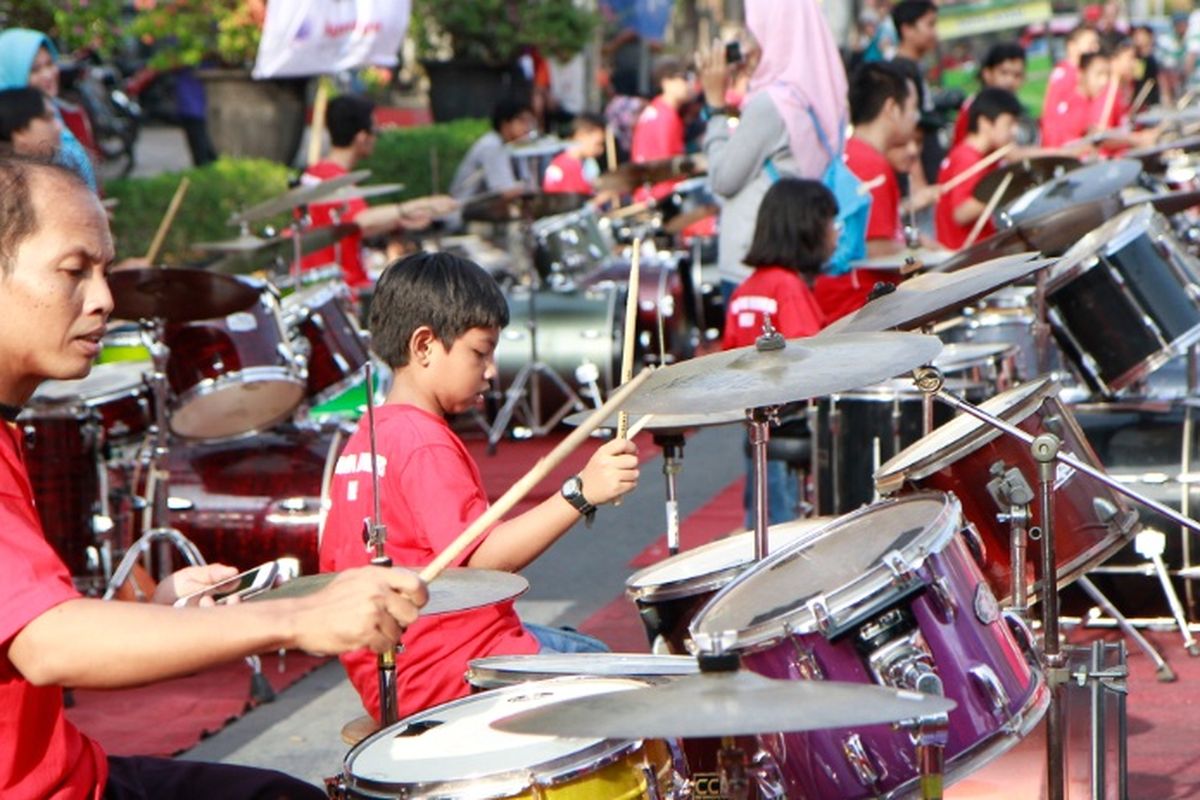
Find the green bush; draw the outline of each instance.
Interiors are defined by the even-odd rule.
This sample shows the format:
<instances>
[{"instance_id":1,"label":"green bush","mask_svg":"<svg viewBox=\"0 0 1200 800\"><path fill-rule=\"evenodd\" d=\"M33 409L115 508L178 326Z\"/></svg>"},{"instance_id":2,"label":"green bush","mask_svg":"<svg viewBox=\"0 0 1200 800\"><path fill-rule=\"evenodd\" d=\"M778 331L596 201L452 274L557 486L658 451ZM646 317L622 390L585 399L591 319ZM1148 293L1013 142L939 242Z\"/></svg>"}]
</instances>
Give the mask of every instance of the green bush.
<instances>
[{"instance_id":1,"label":"green bush","mask_svg":"<svg viewBox=\"0 0 1200 800\"><path fill-rule=\"evenodd\" d=\"M401 182L407 185L402 197L408 198L446 192L455 169L474 141L490 128L490 121L478 119L461 119L450 122L418 127L388 129L381 132L373 155L358 166L372 170L371 183ZM433 185L431 153L436 152L437 174L437 187ZM395 198L384 198L385 202Z\"/></svg>"}]
</instances>

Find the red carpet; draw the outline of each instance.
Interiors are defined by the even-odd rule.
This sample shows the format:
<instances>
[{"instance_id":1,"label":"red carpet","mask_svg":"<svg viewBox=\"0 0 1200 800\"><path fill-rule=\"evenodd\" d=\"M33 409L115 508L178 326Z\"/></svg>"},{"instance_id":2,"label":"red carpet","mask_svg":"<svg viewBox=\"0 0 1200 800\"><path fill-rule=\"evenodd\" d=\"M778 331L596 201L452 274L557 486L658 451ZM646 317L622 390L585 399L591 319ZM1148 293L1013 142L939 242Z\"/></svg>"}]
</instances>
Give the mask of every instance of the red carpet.
<instances>
[{"instance_id":1,"label":"red carpet","mask_svg":"<svg viewBox=\"0 0 1200 800\"><path fill-rule=\"evenodd\" d=\"M170 756L188 749L242 715L253 706L250 696L250 671L243 661L190 676L135 689L116 691L74 691L75 705L66 712L69 719L86 734L100 742L108 754ZM263 673L278 693L328 660L298 653L288 653L284 661L284 672L279 671L279 657L274 654L262 656Z\"/></svg>"}]
</instances>

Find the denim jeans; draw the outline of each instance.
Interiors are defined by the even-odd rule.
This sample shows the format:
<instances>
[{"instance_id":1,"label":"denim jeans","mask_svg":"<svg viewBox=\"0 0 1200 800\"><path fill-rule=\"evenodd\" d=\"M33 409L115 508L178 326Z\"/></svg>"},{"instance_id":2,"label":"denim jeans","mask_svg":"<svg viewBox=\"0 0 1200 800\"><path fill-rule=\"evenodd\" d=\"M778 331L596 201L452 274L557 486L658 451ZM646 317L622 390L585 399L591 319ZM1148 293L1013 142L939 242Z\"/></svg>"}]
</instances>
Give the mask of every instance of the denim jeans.
<instances>
[{"instance_id":1,"label":"denim jeans","mask_svg":"<svg viewBox=\"0 0 1200 800\"><path fill-rule=\"evenodd\" d=\"M563 653L603 653L612 651L603 641L571 629L555 628L526 622L522 624L539 642L542 652Z\"/></svg>"}]
</instances>

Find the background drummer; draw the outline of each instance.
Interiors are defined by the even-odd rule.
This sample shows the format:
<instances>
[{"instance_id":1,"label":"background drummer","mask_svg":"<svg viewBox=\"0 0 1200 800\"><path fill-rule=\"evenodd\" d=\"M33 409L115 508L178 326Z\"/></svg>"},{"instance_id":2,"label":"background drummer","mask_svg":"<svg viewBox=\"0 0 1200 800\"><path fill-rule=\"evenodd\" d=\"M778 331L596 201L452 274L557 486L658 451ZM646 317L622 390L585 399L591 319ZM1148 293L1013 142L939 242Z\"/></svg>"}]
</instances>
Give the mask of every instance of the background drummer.
<instances>
[{"instance_id":1,"label":"background drummer","mask_svg":"<svg viewBox=\"0 0 1200 800\"><path fill-rule=\"evenodd\" d=\"M492 130L480 136L472 145L458 166L450 185L450 193L461 205L487 193L497 193L509 199L516 198L530 188L517 173L508 144L527 138L536 131L536 119L528 101L511 96L501 98L493 108L491 116Z\"/></svg>"},{"instance_id":2,"label":"background drummer","mask_svg":"<svg viewBox=\"0 0 1200 800\"><path fill-rule=\"evenodd\" d=\"M574 193L588 195L595 195L594 181L600 176L600 166L598 160L605 152L606 123L604 117L598 114L586 112L576 116L572 123L572 134L570 142L566 149L554 157L546 169L542 179L542 190L547 193ZM602 193L595 201L601 203L613 197L610 193Z\"/></svg>"},{"instance_id":3,"label":"background drummer","mask_svg":"<svg viewBox=\"0 0 1200 800\"><path fill-rule=\"evenodd\" d=\"M216 565L184 569L158 585L150 604L99 600L79 596L68 570L44 537L24 460L21 430L13 424L18 412L44 379L77 379L89 374L113 301L105 278L115 252L107 219L98 199L74 172L44 162L0 159L0 279L0 410L5 418L0 429L0 680L0 702L7 710L0 720L0 793L7 799L82 798L322 798L325 792L279 773L237 766L156 758L107 756L99 744L80 733L64 716L62 687L114 690L182 676L256 653L288 647L329 654L366 646L378 652L394 646L427 597L419 579L407 571L366 568L336 578L327 588L306 598L214 607L171 608L176 598L233 575L233 568Z\"/></svg>"},{"instance_id":4,"label":"background drummer","mask_svg":"<svg viewBox=\"0 0 1200 800\"><path fill-rule=\"evenodd\" d=\"M476 408L496 373L494 355L500 332L509 321L507 301L492 277L475 263L447 253L418 253L390 265L379 280L371 310L372 347L394 372L394 385L375 417L382 518L387 528L386 551L397 565L427 565L489 505L477 466L446 417ZM490 655L608 650L603 643L581 634L522 623L511 602L419 620L412 628L396 670L400 715L404 716L469 693L463 678L470 660ZM635 488L638 476L636 445L618 438L598 448L581 472L535 508L498 524L450 565L515 571L527 566L583 517ZM345 445L329 492L332 503L320 547L321 571L342 570L369 561L362 542L363 520L373 513L373 492L369 468L370 430L363 423ZM342 662L368 713L380 719L376 660L367 650L344 655Z\"/></svg>"},{"instance_id":5,"label":"background drummer","mask_svg":"<svg viewBox=\"0 0 1200 800\"><path fill-rule=\"evenodd\" d=\"M50 101L41 91L30 86L0 91L0 155L14 155L53 158L61 146L61 127Z\"/></svg>"},{"instance_id":6,"label":"background drummer","mask_svg":"<svg viewBox=\"0 0 1200 800\"><path fill-rule=\"evenodd\" d=\"M999 42L992 45L985 54L979 70L980 88L999 88L1017 94L1024 84L1026 73L1026 54L1024 48L1017 42ZM951 147L957 146L967 135L967 125L970 107L975 97L971 95L963 101L955 121L951 142Z\"/></svg>"},{"instance_id":7,"label":"background drummer","mask_svg":"<svg viewBox=\"0 0 1200 800\"><path fill-rule=\"evenodd\" d=\"M1084 104L1079 96L1080 61L1083 55L1096 52L1100 49L1100 38L1094 28L1081 24L1069 33L1066 40L1064 57L1051 72L1043 102L1041 121L1041 142L1044 147L1057 147L1077 137L1071 136L1064 138L1059 129L1064 125L1063 118L1079 112L1079 107Z\"/></svg>"}]
</instances>

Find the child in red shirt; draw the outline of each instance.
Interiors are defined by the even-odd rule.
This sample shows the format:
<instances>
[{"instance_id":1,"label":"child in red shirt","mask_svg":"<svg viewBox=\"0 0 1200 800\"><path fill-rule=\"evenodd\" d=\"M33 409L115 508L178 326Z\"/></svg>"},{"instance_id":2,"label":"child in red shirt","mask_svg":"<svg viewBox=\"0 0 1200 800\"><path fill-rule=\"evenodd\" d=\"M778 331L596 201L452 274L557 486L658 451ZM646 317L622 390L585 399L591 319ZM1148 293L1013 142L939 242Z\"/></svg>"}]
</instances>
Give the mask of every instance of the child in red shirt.
<instances>
[{"instance_id":1,"label":"child in red shirt","mask_svg":"<svg viewBox=\"0 0 1200 800\"><path fill-rule=\"evenodd\" d=\"M1065 43L1066 52L1063 60L1057 64L1051 74L1044 98L1041 121L1041 137L1043 147L1056 147L1072 139L1062 137L1058 130L1064 123L1064 118L1078 113L1078 90L1081 58L1086 54L1097 52L1100 48L1099 36L1095 29L1081 24L1070 32Z\"/></svg>"},{"instance_id":2,"label":"child in red shirt","mask_svg":"<svg viewBox=\"0 0 1200 800\"><path fill-rule=\"evenodd\" d=\"M1026 54L1024 49L1018 42L999 42L989 48L980 67L979 76L981 88L999 88L1008 90L1016 94L1024 83L1026 71ZM973 94L964 101L956 118L950 147L956 146L966 137L970 106L974 99Z\"/></svg>"},{"instance_id":3,"label":"child in red shirt","mask_svg":"<svg viewBox=\"0 0 1200 800\"><path fill-rule=\"evenodd\" d=\"M395 564L418 567L431 563L489 504L476 464L446 421L446 415L464 412L480 404L495 372L494 352L503 326L509 321L507 302L493 278L477 264L447 253L418 253L391 264L377 281L370 322L373 349L394 371L394 385L376 416L376 443L382 519L387 528L386 551ZM419 618L409 629L395 664L400 713L402 717L470 693L463 676L470 660L484 656L535 653L540 650L606 650L603 644L587 637L522 624L511 601L464 612ZM499 523L450 565L514 571L524 568L579 520L637 486L636 446L621 438L600 447L581 472L540 505L514 518ZM337 571L369 562L362 538L363 522L373 511L369 431L365 420L347 443L337 463L330 493L331 504L320 547L321 571ZM380 718L376 658L368 650L343 655L342 661L369 714Z\"/></svg>"},{"instance_id":4,"label":"child in red shirt","mask_svg":"<svg viewBox=\"0 0 1200 800\"><path fill-rule=\"evenodd\" d=\"M682 62L672 58L664 58L655 66L655 80L661 92L642 110L634 127L630 156L633 163L662 160L684 155L686 151L685 126L679 110L694 94L692 85ZM669 195L676 181L663 181L646 190L640 188L635 194L635 199L641 203L649 199L661 200Z\"/></svg>"},{"instance_id":5,"label":"child in red shirt","mask_svg":"<svg viewBox=\"0 0 1200 800\"><path fill-rule=\"evenodd\" d=\"M599 174L599 167L596 159L604 154L606 122L601 115L585 112L576 117L572 126L572 139L566 150L558 154L551 162L543 175L542 190L548 193L574 193L590 195L594 193L593 182Z\"/></svg>"},{"instance_id":6,"label":"child in red shirt","mask_svg":"<svg viewBox=\"0 0 1200 800\"><path fill-rule=\"evenodd\" d=\"M809 285L837 247L838 233L835 225L837 203L831 192L818 181L787 177L773 183L764 196L758 212L753 240L743 262L755 271L734 290L727 307L722 345L725 349L752 346L762 332L765 319L769 316L772 326L787 339L816 335L827 322ZM768 460L768 517L771 525L797 518L799 500L797 480L783 460ZM744 499L747 529L754 525L754 473L752 460L747 457L747 477Z\"/></svg>"},{"instance_id":7,"label":"child in red shirt","mask_svg":"<svg viewBox=\"0 0 1200 800\"><path fill-rule=\"evenodd\" d=\"M939 185L943 185L972 167L992 152L1014 141L1022 107L1015 95L1003 89L988 88L980 92L972 105L969 118L967 138L950 152L941 165L938 180ZM975 198L973 194L975 187L983 177L998 166L994 164L989 167L975 172L968 178L941 194L935 208L935 228L938 242L949 249L958 249L964 245L976 223L985 210L985 203ZM983 226L977 239L983 240L996 230L990 219Z\"/></svg>"}]
</instances>

